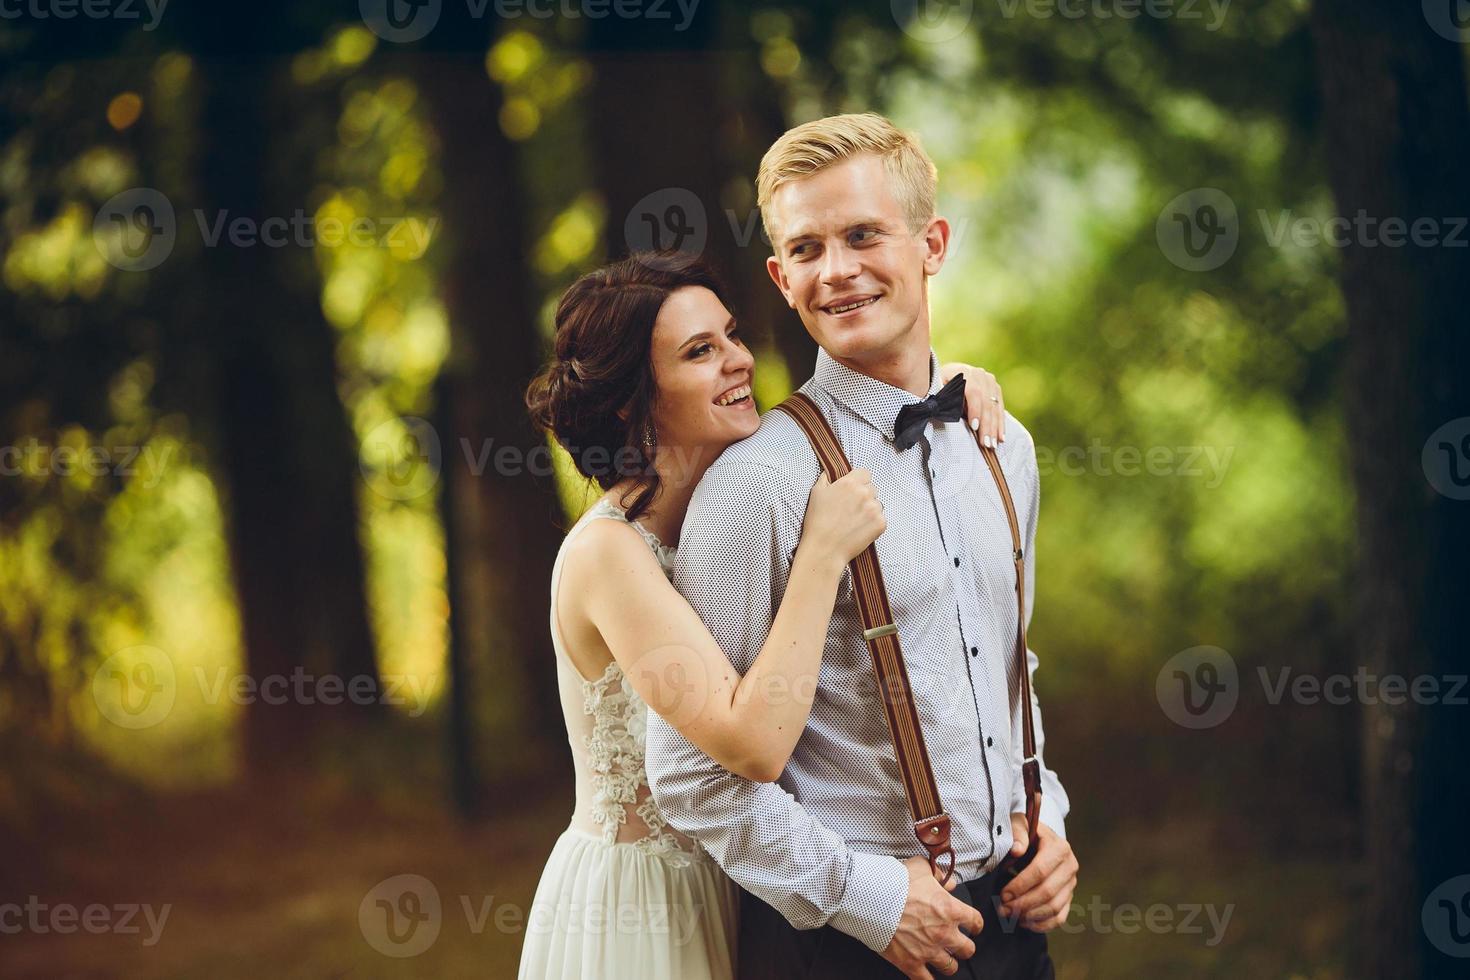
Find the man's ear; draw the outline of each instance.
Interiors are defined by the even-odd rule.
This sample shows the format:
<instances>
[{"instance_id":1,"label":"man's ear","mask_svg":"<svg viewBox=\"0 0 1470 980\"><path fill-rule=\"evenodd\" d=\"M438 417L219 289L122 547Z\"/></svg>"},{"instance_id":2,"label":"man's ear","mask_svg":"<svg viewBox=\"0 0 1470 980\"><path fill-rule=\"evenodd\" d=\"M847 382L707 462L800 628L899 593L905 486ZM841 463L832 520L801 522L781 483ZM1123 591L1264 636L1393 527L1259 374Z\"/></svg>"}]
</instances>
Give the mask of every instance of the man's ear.
<instances>
[{"instance_id":1,"label":"man's ear","mask_svg":"<svg viewBox=\"0 0 1470 980\"><path fill-rule=\"evenodd\" d=\"M930 221L921 236L921 242L924 248L924 271L926 276L936 275L942 267L946 258L952 230L947 220L936 215Z\"/></svg>"},{"instance_id":2,"label":"man's ear","mask_svg":"<svg viewBox=\"0 0 1470 980\"><path fill-rule=\"evenodd\" d=\"M773 255L766 259L766 269L773 282L786 300L789 308L795 309L795 303L792 298L789 283L783 271L779 259Z\"/></svg>"}]
</instances>

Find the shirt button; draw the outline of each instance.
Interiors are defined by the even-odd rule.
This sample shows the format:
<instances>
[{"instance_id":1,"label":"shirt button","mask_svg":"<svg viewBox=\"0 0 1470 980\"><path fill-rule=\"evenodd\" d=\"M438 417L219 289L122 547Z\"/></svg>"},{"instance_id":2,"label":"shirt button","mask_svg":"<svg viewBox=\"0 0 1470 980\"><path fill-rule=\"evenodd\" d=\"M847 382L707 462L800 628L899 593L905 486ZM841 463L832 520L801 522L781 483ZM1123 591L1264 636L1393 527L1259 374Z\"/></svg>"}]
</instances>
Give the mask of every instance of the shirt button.
<instances>
[{"instance_id":1,"label":"shirt button","mask_svg":"<svg viewBox=\"0 0 1470 980\"><path fill-rule=\"evenodd\" d=\"M970 652L972 656L978 656L978 648L974 646L970 647Z\"/></svg>"},{"instance_id":2,"label":"shirt button","mask_svg":"<svg viewBox=\"0 0 1470 980\"><path fill-rule=\"evenodd\" d=\"M986 742L987 747L993 747L993 738L988 736L987 735Z\"/></svg>"},{"instance_id":3,"label":"shirt button","mask_svg":"<svg viewBox=\"0 0 1470 980\"><path fill-rule=\"evenodd\" d=\"M935 469L931 468L930 472L931 478L937 478L937 470Z\"/></svg>"},{"instance_id":4,"label":"shirt button","mask_svg":"<svg viewBox=\"0 0 1470 980\"><path fill-rule=\"evenodd\" d=\"M960 560L957 556L953 558L954 567L958 568L960 564Z\"/></svg>"},{"instance_id":5,"label":"shirt button","mask_svg":"<svg viewBox=\"0 0 1470 980\"><path fill-rule=\"evenodd\" d=\"M1001 825L997 825L995 829L996 834L999 835L1002 833L1002 829Z\"/></svg>"}]
</instances>

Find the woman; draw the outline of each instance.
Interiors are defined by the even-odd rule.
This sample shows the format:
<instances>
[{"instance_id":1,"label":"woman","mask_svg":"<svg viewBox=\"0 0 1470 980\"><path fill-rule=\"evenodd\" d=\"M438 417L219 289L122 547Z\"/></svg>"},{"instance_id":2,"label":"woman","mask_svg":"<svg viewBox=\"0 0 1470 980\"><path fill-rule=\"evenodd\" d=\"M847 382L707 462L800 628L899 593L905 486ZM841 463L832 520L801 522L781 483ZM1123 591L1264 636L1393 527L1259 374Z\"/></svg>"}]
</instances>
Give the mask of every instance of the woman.
<instances>
[{"instance_id":1,"label":"woman","mask_svg":"<svg viewBox=\"0 0 1470 980\"><path fill-rule=\"evenodd\" d=\"M553 568L551 627L564 712L576 770L576 805L570 824L555 844L534 899L518 974L522 979L590 977L687 980L730 978L738 905L736 887L695 843L667 826L650 795L643 763L645 713L650 706L726 769L756 781L778 779L807 722L829 622L844 567L883 532L886 524L867 471L855 470L833 484L821 477L811 492L781 606L758 658L744 678L738 675L699 618L669 582L674 547L690 498L702 474L726 447L754 433L759 423L751 394L753 362L711 272L701 262L637 255L584 276L566 291L556 310L555 358L525 395L532 417L568 450L579 471L607 491L567 533ZM967 416L982 435L1003 437L999 389L988 372L948 365L967 374Z\"/></svg>"}]
</instances>

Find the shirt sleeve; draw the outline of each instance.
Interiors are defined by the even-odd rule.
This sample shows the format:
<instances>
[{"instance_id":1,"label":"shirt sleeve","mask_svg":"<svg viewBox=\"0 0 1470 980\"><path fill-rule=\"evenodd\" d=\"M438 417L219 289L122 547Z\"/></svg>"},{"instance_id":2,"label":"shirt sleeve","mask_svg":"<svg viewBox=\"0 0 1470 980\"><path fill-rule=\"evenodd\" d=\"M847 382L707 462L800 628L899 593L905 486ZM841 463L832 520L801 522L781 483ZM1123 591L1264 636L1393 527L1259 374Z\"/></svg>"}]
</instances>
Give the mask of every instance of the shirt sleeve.
<instances>
[{"instance_id":1,"label":"shirt sleeve","mask_svg":"<svg viewBox=\"0 0 1470 980\"><path fill-rule=\"evenodd\" d=\"M813 929L829 924L881 953L896 932L907 897L909 872L898 858L853 852L841 836L819 823L782 785L749 781L725 770L651 710L647 726L646 765L653 796L668 823L696 840L738 885L777 909L796 929ZM758 656L784 589L810 486L797 488L794 478L775 468L748 462L715 464L704 476L688 508L675 561L674 584L695 609L738 671L744 674Z\"/></svg>"},{"instance_id":2,"label":"shirt sleeve","mask_svg":"<svg viewBox=\"0 0 1470 980\"><path fill-rule=\"evenodd\" d=\"M1035 540L1039 511L1040 480L1033 442L1028 435L1026 439L1025 471L1031 505L1026 513L1023 541L1024 552L1026 625L1028 630L1027 669L1031 682L1030 689L1036 750L1040 771L1042 798L1039 820L1061 837L1066 838L1065 819L1070 810L1069 798L1056 773L1047 766L1044 757L1045 736L1039 700L1036 692L1035 675L1039 661L1036 654L1029 646L1029 629L1034 609L1035 580ZM1013 788L1012 813L1025 813L1024 782L1018 759ZM1018 725L1015 743L1018 755L1023 752Z\"/></svg>"}]
</instances>

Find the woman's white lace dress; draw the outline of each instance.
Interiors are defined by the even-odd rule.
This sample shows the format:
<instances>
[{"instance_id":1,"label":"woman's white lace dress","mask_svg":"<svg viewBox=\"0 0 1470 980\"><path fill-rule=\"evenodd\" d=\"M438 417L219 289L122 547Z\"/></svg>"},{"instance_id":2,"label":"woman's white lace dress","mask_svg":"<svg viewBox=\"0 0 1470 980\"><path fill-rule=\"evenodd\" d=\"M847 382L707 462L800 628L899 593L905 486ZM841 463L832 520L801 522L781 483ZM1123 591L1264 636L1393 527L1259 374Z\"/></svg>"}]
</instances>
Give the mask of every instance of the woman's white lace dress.
<instances>
[{"instance_id":1,"label":"woman's white lace dress","mask_svg":"<svg viewBox=\"0 0 1470 980\"><path fill-rule=\"evenodd\" d=\"M556 841L539 883L528 920L519 971L520 980L547 978L622 980L725 980L732 976L739 903L735 885L697 844L668 826L651 797L644 765L646 706L613 661L595 681L583 678L565 652L555 613L556 594L567 543L593 519L627 520L622 509L600 499L568 533L553 568L551 629L562 702L576 773L576 805L569 826ZM672 569L674 552L636 522L629 522L646 539L667 575Z\"/></svg>"}]
</instances>

